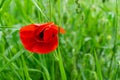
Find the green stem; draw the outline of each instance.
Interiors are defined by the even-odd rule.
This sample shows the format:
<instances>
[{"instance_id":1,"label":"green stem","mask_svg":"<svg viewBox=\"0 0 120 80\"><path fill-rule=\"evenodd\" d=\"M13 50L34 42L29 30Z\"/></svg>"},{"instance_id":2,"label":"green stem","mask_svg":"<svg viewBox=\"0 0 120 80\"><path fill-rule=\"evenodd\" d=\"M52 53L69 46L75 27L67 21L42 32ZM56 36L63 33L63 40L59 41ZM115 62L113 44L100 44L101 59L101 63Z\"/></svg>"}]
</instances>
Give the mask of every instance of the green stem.
<instances>
[{"instance_id":1,"label":"green stem","mask_svg":"<svg viewBox=\"0 0 120 80\"><path fill-rule=\"evenodd\" d=\"M62 80L67 80L66 75L63 64L62 58L59 47L58 48L58 52L59 64L61 74Z\"/></svg>"},{"instance_id":2,"label":"green stem","mask_svg":"<svg viewBox=\"0 0 120 80\"><path fill-rule=\"evenodd\" d=\"M61 53L59 48L59 44L58 46L58 58L59 60L58 61L60 69L61 76L61 80L67 80L66 73L65 72L63 63ZM63 24L62 23L62 19L61 15L62 17L61 10L61 0L59 0L58 3L59 15L60 16L59 19L59 25ZM59 43L60 31L60 27L58 27L58 41Z\"/></svg>"},{"instance_id":3,"label":"green stem","mask_svg":"<svg viewBox=\"0 0 120 80\"><path fill-rule=\"evenodd\" d=\"M49 4L50 16L50 22L52 19L52 9L51 4L51 0L49 0Z\"/></svg>"},{"instance_id":4,"label":"green stem","mask_svg":"<svg viewBox=\"0 0 120 80\"><path fill-rule=\"evenodd\" d=\"M98 58L95 50L94 49L94 54L95 62L97 70L97 73L99 80L103 80L102 75L100 62Z\"/></svg>"},{"instance_id":5,"label":"green stem","mask_svg":"<svg viewBox=\"0 0 120 80\"><path fill-rule=\"evenodd\" d=\"M117 50L117 43L116 45L117 39L117 34L118 20L118 5L117 0L116 1L116 16L114 17L113 24L113 42L114 46L112 50L113 51L111 60L109 69L108 70L108 76L110 76L110 73L112 66L115 56L115 54Z\"/></svg>"}]
</instances>

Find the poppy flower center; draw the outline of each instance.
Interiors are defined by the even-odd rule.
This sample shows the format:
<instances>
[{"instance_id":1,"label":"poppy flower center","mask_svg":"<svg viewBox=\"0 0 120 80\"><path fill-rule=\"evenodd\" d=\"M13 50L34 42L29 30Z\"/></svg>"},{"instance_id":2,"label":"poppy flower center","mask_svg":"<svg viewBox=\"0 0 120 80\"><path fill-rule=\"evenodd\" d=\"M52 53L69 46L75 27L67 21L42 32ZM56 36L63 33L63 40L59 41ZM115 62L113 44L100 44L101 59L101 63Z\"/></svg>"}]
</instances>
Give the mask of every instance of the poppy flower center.
<instances>
[{"instance_id":1,"label":"poppy flower center","mask_svg":"<svg viewBox=\"0 0 120 80\"><path fill-rule=\"evenodd\" d=\"M35 40L38 42L43 42L44 40L44 33L45 29L44 29L40 31L39 30L38 28L35 32Z\"/></svg>"},{"instance_id":2,"label":"poppy flower center","mask_svg":"<svg viewBox=\"0 0 120 80\"><path fill-rule=\"evenodd\" d=\"M44 29L40 31L36 31L36 35L35 38L37 42L49 42L55 38L57 33L56 34L56 30L53 28L44 28Z\"/></svg>"},{"instance_id":3,"label":"poppy flower center","mask_svg":"<svg viewBox=\"0 0 120 80\"><path fill-rule=\"evenodd\" d=\"M44 35L43 31L39 34L39 38L42 39L43 39Z\"/></svg>"}]
</instances>

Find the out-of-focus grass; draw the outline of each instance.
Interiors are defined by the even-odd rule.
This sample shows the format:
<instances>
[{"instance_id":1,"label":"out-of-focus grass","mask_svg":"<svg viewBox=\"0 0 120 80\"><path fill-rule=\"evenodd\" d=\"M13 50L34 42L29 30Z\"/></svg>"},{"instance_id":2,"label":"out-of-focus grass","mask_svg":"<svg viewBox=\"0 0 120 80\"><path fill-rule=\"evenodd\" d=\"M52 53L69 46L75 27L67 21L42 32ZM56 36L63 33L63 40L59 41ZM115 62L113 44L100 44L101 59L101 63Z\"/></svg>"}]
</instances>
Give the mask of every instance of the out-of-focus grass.
<instances>
[{"instance_id":1,"label":"out-of-focus grass","mask_svg":"<svg viewBox=\"0 0 120 80\"><path fill-rule=\"evenodd\" d=\"M119 80L120 78L119 73L120 75L120 46L119 48L120 42L120 15L119 10L120 12L120 5L119 7L120 1L118 0L105 0L104 4L101 0L78 0L80 1L74 0L0 0L0 80ZM24 49L20 41L19 36L19 30L22 26L33 23L41 23L48 22L52 21L66 29L66 34L60 36L59 49L49 54L42 55L38 54L34 54L29 52Z\"/></svg>"}]
</instances>

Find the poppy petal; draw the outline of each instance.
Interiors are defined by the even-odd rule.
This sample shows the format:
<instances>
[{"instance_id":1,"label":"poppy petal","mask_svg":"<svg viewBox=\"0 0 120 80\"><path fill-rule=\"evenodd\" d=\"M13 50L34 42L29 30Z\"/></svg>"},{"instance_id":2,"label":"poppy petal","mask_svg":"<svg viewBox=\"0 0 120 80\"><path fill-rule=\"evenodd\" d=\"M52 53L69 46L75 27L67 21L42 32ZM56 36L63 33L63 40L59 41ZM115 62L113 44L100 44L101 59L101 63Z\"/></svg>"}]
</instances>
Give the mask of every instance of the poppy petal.
<instances>
[{"instance_id":1,"label":"poppy petal","mask_svg":"<svg viewBox=\"0 0 120 80\"><path fill-rule=\"evenodd\" d=\"M44 41L49 41L53 39L51 38L55 38L53 37L57 36L57 30L53 28L46 28L46 30L44 32Z\"/></svg>"},{"instance_id":2,"label":"poppy petal","mask_svg":"<svg viewBox=\"0 0 120 80\"><path fill-rule=\"evenodd\" d=\"M53 22L49 22L47 23L39 24L35 24L35 25L40 27L44 27L52 25L54 25L54 23Z\"/></svg>"},{"instance_id":3,"label":"poppy petal","mask_svg":"<svg viewBox=\"0 0 120 80\"><path fill-rule=\"evenodd\" d=\"M29 37L33 37L34 36L34 32L36 28L37 27L33 24L31 25L25 26L20 29L20 37L24 37L28 38Z\"/></svg>"},{"instance_id":4,"label":"poppy petal","mask_svg":"<svg viewBox=\"0 0 120 80\"><path fill-rule=\"evenodd\" d=\"M34 32L36 28L37 27L33 24L27 26L25 26L20 29L20 38L23 44L26 49L31 50L32 49L31 45L32 47L35 43L34 36Z\"/></svg>"},{"instance_id":5,"label":"poppy petal","mask_svg":"<svg viewBox=\"0 0 120 80\"><path fill-rule=\"evenodd\" d=\"M52 40L54 41L42 43L36 44L33 46L33 52L35 52L43 54L48 53L55 50L56 49L58 45L58 40L56 36L55 39Z\"/></svg>"}]
</instances>

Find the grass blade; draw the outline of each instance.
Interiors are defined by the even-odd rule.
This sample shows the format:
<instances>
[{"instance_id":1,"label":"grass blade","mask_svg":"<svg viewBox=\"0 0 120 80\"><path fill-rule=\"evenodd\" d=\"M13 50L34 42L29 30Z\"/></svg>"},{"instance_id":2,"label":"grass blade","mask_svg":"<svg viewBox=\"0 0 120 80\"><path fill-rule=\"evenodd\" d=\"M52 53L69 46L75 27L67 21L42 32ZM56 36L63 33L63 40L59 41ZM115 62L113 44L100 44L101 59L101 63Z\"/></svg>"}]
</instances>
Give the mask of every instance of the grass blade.
<instances>
[{"instance_id":1,"label":"grass blade","mask_svg":"<svg viewBox=\"0 0 120 80\"><path fill-rule=\"evenodd\" d=\"M98 59L95 51L94 50L94 54L96 65L97 71L97 75L99 79L99 80L103 80L102 77L102 75L100 63Z\"/></svg>"}]
</instances>

